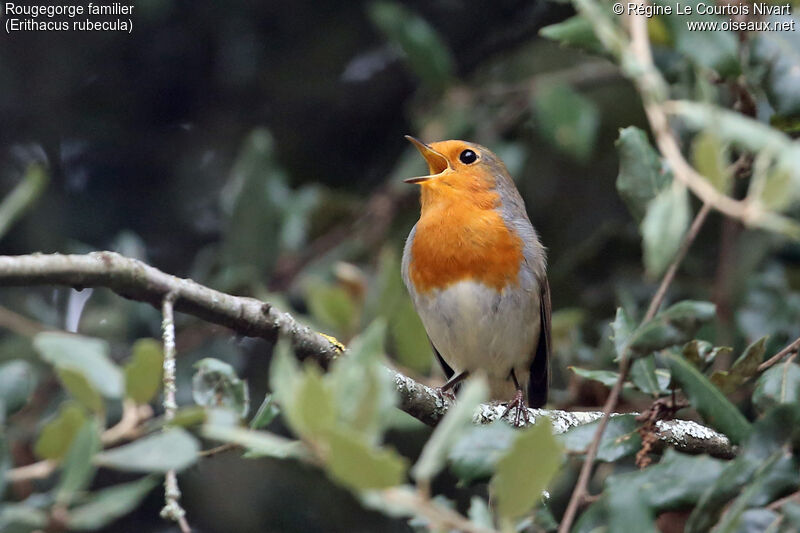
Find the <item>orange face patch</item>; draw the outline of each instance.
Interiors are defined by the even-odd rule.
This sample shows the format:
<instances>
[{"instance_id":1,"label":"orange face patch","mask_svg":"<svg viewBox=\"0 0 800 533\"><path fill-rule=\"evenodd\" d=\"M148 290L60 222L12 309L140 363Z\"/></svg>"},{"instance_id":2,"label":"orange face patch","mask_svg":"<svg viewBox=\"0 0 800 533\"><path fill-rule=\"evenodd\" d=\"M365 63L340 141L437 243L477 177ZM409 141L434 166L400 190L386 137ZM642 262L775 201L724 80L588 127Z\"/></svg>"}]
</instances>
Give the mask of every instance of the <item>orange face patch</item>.
<instances>
[{"instance_id":1,"label":"orange face patch","mask_svg":"<svg viewBox=\"0 0 800 533\"><path fill-rule=\"evenodd\" d=\"M518 273L523 257L523 243L517 235L509 231L497 209L500 204L499 195L489 188L488 176L480 175L465 176L463 172L445 176L424 184L422 188L422 212L411 247L411 261L409 267L409 275L417 291L423 293L436 289L441 289L463 280L471 280L499 290L510 284L515 286L518 282Z\"/></svg>"}]
</instances>

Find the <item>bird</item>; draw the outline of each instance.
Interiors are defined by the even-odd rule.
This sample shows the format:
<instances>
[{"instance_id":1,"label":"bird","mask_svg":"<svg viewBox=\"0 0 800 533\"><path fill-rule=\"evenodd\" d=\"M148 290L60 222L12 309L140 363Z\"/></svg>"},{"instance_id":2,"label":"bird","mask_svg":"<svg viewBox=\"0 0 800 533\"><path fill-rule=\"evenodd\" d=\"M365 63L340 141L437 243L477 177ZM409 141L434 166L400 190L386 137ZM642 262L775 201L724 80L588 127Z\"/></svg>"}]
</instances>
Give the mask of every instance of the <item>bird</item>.
<instances>
[{"instance_id":1,"label":"bird","mask_svg":"<svg viewBox=\"0 0 800 533\"><path fill-rule=\"evenodd\" d=\"M526 403L533 408L545 406L550 378L551 328L551 301L546 269L546 251L528 217L524 202L503 162L488 149L478 144L459 140L447 140L428 144L406 135L428 164L430 174L403 180L420 186L420 216L406 240L402 261L402 277L447 381L439 390L452 396L456 385L471 374L482 373L487 377L491 400L507 403L503 418L515 407L514 425L519 426L528 421Z\"/></svg>"}]
</instances>

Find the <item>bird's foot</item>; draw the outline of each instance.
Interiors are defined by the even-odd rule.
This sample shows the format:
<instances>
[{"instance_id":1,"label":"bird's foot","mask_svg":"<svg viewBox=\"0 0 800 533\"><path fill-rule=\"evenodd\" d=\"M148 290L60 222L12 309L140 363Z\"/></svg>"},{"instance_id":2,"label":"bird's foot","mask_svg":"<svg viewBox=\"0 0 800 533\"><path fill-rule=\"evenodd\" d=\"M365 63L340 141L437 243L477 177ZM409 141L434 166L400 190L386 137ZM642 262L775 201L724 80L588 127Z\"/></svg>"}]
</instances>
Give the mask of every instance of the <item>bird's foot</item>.
<instances>
[{"instance_id":1,"label":"bird's foot","mask_svg":"<svg viewBox=\"0 0 800 533\"><path fill-rule=\"evenodd\" d=\"M442 387L436 387L436 391L441 398L446 401L455 402L456 400L456 396L454 392L451 388L446 389Z\"/></svg>"},{"instance_id":2,"label":"bird's foot","mask_svg":"<svg viewBox=\"0 0 800 533\"><path fill-rule=\"evenodd\" d=\"M529 413L522 390L517 390L513 399L506 404L506 408L500 418L505 418L512 409L516 407L515 415L513 419L513 427L522 427L530 423L530 418Z\"/></svg>"}]
</instances>

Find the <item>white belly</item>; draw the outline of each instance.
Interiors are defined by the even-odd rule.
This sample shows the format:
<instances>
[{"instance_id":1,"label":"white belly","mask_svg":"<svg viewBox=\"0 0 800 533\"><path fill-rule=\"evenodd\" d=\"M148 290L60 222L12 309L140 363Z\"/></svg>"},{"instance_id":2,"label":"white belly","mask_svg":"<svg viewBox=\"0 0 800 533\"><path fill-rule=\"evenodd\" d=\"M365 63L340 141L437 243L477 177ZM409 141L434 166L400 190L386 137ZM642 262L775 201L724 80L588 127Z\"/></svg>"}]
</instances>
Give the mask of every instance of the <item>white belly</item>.
<instances>
[{"instance_id":1,"label":"white belly","mask_svg":"<svg viewBox=\"0 0 800 533\"><path fill-rule=\"evenodd\" d=\"M474 373L482 371L488 376L492 395L496 399L513 393L514 388L508 377L513 367L522 388L527 386L528 370L539 333L540 323L538 292L532 293L517 287L506 289L501 293L471 281L463 281L452 285L443 290L436 290L424 295L414 295L414 303L431 341L442 357L457 374L463 371Z\"/></svg>"}]
</instances>

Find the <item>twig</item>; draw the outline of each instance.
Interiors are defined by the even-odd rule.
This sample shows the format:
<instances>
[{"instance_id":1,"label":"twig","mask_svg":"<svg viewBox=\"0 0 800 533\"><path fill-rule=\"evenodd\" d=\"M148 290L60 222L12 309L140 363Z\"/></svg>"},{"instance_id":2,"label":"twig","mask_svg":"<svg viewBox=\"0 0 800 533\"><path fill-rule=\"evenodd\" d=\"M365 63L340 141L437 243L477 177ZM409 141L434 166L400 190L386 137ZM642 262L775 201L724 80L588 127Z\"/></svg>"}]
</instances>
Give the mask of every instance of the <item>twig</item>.
<instances>
[{"instance_id":1,"label":"twig","mask_svg":"<svg viewBox=\"0 0 800 533\"><path fill-rule=\"evenodd\" d=\"M38 323L8 309L0 305L0 326L16 333L22 336L31 337L39 333L48 329L45 325Z\"/></svg>"},{"instance_id":2,"label":"twig","mask_svg":"<svg viewBox=\"0 0 800 533\"><path fill-rule=\"evenodd\" d=\"M174 308L210 322L228 327L240 334L274 339L279 334L284 335L293 345L299 358L311 357L325 367L343 352L341 345L297 322L291 315L280 311L268 304L251 298L233 296L210 289L192 281L171 276L141 262L110 252L95 252L85 255L46 255L0 256L0 286L56 285L106 287L124 297L161 306L163 297L171 292L175 295ZM659 441L689 453L706 453L729 458L733 453L730 443L725 436L696 423L676 420L662 423L659 427ZM428 425L435 426L447 412L451 403L434 389L396 371L386 368L393 380L398 393L398 407ZM550 417L557 432L593 422L603 416L600 411L583 412L531 409L529 419L533 421L542 416ZM480 407L475 417L477 423L489 423L502 417L503 406L485 404Z\"/></svg>"},{"instance_id":3,"label":"twig","mask_svg":"<svg viewBox=\"0 0 800 533\"><path fill-rule=\"evenodd\" d=\"M110 446L124 440L137 436L140 428L140 423L152 417L153 413L149 406L138 406L131 402L125 401L123 405L123 412L119 422L101 434L101 441L104 446ZM58 466L59 462L51 460L44 460L38 462L8 470L5 475L7 481L13 482L37 479L44 479L50 476Z\"/></svg>"},{"instance_id":4,"label":"twig","mask_svg":"<svg viewBox=\"0 0 800 533\"><path fill-rule=\"evenodd\" d=\"M761 372L771 367L779 362L784 357L789 354L798 352L800 349L800 338L798 338L771 357L766 361L765 361L758 366L757 370Z\"/></svg>"},{"instance_id":5,"label":"twig","mask_svg":"<svg viewBox=\"0 0 800 533\"><path fill-rule=\"evenodd\" d=\"M165 413L165 428L174 419L177 408L175 379L176 359L174 313L174 306L177 296L176 292L169 292L163 297L162 310L162 328L164 351L163 375L164 393L163 405ZM165 504L160 513L161 517L178 523L182 533L189 533L191 530L185 517L186 512L180 504L181 494L175 470L169 470L165 477Z\"/></svg>"}]
</instances>

